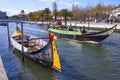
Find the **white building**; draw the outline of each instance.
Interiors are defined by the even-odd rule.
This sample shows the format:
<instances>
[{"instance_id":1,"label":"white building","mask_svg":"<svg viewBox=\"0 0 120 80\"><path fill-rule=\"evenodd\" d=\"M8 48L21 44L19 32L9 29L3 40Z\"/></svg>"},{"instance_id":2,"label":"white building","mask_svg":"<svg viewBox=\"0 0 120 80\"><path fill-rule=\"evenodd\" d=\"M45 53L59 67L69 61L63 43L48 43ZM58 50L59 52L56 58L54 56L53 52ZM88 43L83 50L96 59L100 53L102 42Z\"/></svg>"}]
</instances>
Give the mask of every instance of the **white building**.
<instances>
[{"instance_id":1,"label":"white building","mask_svg":"<svg viewBox=\"0 0 120 80\"><path fill-rule=\"evenodd\" d=\"M0 19L4 19L7 18L6 12L4 12L0 11Z\"/></svg>"},{"instance_id":2,"label":"white building","mask_svg":"<svg viewBox=\"0 0 120 80\"><path fill-rule=\"evenodd\" d=\"M112 11L112 14L120 20L120 7L117 8Z\"/></svg>"}]
</instances>

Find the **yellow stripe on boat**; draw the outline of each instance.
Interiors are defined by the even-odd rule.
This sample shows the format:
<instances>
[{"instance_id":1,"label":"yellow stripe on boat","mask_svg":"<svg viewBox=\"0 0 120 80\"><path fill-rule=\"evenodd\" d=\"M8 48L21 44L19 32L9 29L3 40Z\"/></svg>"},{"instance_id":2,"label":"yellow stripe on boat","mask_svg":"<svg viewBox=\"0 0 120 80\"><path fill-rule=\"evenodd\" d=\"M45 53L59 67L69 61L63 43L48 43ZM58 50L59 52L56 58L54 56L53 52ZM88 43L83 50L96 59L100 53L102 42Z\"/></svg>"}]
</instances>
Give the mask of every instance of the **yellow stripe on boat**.
<instances>
[{"instance_id":1,"label":"yellow stripe on boat","mask_svg":"<svg viewBox=\"0 0 120 80\"><path fill-rule=\"evenodd\" d=\"M58 52L55 39L53 40L52 41L52 45L53 57L53 68L59 71L59 72L63 72L62 71L60 60L58 53Z\"/></svg>"}]
</instances>

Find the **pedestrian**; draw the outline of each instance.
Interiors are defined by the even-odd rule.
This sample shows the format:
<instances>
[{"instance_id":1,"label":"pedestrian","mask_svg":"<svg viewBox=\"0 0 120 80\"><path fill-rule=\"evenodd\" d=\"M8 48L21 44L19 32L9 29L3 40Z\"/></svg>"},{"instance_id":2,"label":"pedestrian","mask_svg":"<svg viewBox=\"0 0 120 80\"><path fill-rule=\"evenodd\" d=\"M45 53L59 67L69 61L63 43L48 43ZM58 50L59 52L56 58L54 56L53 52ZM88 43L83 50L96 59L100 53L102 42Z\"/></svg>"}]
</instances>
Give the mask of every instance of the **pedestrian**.
<instances>
[{"instance_id":1,"label":"pedestrian","mask_svg":"<svg viewBox=\"0 0 120 80\"><path fill-rule=\"evenodd\" d=\"M83 26L82 29L82 33L86 33L88 31L85 30L85 26Z\"/></svg>"}]
</instances>

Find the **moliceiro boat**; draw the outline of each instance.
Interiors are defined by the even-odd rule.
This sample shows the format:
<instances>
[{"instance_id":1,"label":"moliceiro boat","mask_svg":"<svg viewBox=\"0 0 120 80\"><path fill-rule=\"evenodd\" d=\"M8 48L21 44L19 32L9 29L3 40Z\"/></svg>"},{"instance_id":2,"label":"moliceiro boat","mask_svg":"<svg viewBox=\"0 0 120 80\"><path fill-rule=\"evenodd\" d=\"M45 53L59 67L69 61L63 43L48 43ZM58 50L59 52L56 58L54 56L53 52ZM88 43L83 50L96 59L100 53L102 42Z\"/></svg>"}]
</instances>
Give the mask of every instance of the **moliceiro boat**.
<instances>
[{"instance_id":1,"label":"moliceiro boat","mask_svg":"<svg viewBox=\"0 0 120 80\"><path fill-rule=\"evenodd\" d=\"M84 31L76 30L71 29L73 28L61 27L63 26L56 27L53 25L54 26L49 26L48 30L51 32L52 32L60 38L65 38L72 39L80 41L92 41L97 42L101 41L105 39L113 33L116 28L117 25L114 25L113 27L97 32L87 32L83 30Z\"/></svg>"},{"instance_id":2,"label":"moliceiro boat","mask_svg":"<svg viewBox=\"0 0 120 80\"><path fill-rule=\"evenodd\" d=\"M22 33L20 29L17 26L16 29L13 33L11 37L11 40L13 47L20 51L23 51L25 56L26 56L44 65L55 69L59 71L60 72L62 71L61 67L60 60L56 44L56 40L54 39L54 35L53 33L49 33L49 37L39 38L32 35L28 35L24 33ZM46 41L43 39L48 39L48 41Z\"/></svg>"}]
</instances>

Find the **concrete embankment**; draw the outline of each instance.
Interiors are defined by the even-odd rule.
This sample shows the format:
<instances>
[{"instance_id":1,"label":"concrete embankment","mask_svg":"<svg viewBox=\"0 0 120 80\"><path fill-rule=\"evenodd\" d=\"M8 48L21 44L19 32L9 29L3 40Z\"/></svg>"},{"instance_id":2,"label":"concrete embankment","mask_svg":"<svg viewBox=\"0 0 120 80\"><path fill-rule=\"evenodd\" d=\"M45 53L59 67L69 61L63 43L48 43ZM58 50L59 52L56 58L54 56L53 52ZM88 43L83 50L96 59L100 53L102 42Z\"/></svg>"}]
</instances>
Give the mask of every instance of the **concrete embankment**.
<instances>
[{"instance_id":1,"label":"concrete embankment","mask_svg":"<svg viewBox=\"0 0 120 80\"><path fill-rule=\"evenodd\" d=\"M3 64L1 56L0 57L0 80L8 80L8 78Z\"/></svg>"}]
</instances>

